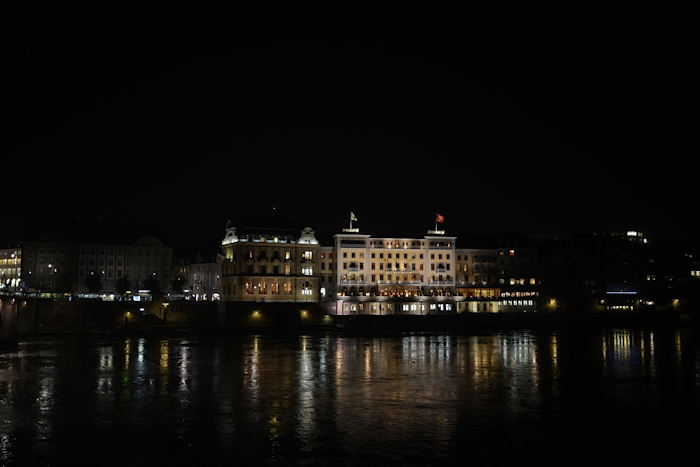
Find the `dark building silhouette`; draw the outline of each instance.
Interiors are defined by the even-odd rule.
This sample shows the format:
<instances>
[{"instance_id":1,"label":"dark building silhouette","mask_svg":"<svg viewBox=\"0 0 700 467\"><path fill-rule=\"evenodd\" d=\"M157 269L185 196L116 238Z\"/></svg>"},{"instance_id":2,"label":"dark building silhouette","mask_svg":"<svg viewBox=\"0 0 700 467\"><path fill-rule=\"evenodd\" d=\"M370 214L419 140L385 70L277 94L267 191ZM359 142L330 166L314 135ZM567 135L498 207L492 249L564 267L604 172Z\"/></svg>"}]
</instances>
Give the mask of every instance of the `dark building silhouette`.
<instances>
[{"instance_id":1,"label":"dark building silhouette","mask_svg":"<svg viewBox=\"0 0 700 467\"><path fill-rule=\"evenodd\" d=\"M157 236L157 229L149 226L97 221L53 221L39 224L32 229L21 243L22 251L22 289L27 292L37 292L55 294L75 293L84 294L119 294L121 287L130 291L146 290L167 292L170 288L172 269L172 248L165 245Z\"/></svg>"},{"instance_id":2,"label":"dark building silhouette","mask_svg":"<svg viewBox=\"0 0 700 467\"><path fill-rule=\"evenodd\" d=\"M608 311L630 312L679 310L687 306L693 290L698 284L693 281L691 255L678 245L657 240L643 232L630 231L623 233L583 234L562 236L548 239L540 239L538 248L541 260L542 298L546 310L553 312L586 313Z\"/></svg>"}]
</instances>

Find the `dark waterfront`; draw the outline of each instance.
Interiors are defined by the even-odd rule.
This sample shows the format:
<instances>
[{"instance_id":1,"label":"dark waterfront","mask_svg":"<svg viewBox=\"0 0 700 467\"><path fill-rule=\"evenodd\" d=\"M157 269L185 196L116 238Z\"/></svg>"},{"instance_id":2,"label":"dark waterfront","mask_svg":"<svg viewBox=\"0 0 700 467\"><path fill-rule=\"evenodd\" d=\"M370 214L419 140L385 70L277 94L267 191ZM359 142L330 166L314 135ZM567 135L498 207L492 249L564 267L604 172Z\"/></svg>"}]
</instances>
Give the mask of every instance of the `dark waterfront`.
<instances>
[{"instance_id":1,"label":"dark waterfront","mask_svg":"<svg viewBox=\"0 0 700 467\"><path fill-rule=\"evenodd\" d=\"M166 336L60 337L24 342L0 353L0 464L5 465L228 465L241 461L262 464L292 465L367 464L442 465L456 463L467 465L566 464L582 460L599 464L674 462L694 452L700 384L700 347L693 331L617 329L575 333L521 331L463 336L413 334L381 337L334 335Z\"/></svg>"}]
</instances>

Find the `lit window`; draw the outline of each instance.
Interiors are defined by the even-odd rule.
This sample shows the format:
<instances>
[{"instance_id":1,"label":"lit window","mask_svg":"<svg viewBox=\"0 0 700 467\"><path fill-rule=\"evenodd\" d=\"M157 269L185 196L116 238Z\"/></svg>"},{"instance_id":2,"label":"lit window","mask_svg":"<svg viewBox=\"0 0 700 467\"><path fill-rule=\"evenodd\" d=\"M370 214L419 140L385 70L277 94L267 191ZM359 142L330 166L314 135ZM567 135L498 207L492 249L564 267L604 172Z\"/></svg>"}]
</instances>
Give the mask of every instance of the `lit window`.
<instances>
[{"instance_id":1,"label":"lit window","mask_svg":"<svg viewBox=\"0 0 700 467\"><path fill-rule=\"evenodd\" d=\"M307 281L303 283L302 290L302 295L312 295L312 286L310 282Z\"/></svg>"}]
</instances>

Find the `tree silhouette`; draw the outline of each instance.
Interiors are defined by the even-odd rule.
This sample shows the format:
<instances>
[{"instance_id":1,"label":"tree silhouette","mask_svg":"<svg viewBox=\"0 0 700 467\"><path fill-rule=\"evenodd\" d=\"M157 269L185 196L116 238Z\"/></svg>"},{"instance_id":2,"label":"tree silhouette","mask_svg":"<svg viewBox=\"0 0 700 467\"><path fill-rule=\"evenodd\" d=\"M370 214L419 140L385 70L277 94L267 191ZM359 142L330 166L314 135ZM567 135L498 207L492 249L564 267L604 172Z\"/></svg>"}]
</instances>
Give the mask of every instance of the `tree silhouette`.
<instances>
[{"instance_id":1,"label":"tree silhouette","mask_svg":"<svg viewBox=\"0 0 700 467\"><path fill-rule=\"evenodd\" d=\"M155 276L150 276L142 282L145 288L151 291L151 294L154 299L161 296L162 292L160 287L160 283Z\"/></svg>"},{"instance_id":2,"label":"tree silhouette","mask_svg":"<svg viewBox=\"0 0 700 467\"><path fill-rule=\"evenodd\" d=\"M123 296L131 287L131 285L129 279L125 277L120 277L117 281L115 285L117 293Z\"/></svg>"},{"instance_id":3,"label":"tree silhouette","mask_svg":"<svg viewBox=\"0 0 700 467\"><path fill-rule=\"evenodd\" d=\"M90 292L95 293L101 291L102 287L102 283L101 279L100 274L94 271L90 271L85 280L85 284Z\"/></svg>"},{"instance_id":4,"label":"tree silhouette","mask_svg":"<svg viewBox=\"0 0 700 467\"><path fill-rule=\"evenodd\" d=\"M180 276L178 276L173 279L171 285L174 293L181 293L183 289L185 281L183 280L185 279Z\"/></svg>"}]
</instances>

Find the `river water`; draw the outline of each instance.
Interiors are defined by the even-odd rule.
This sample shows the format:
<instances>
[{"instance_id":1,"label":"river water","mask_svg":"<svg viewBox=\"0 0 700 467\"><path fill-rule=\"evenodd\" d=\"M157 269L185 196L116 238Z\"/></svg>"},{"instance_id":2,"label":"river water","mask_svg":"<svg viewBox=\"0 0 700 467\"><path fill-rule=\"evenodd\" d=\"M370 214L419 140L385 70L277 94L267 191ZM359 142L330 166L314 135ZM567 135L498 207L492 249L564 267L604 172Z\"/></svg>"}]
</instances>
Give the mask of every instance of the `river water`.
<instances>
[{"instance_id":1,"label":"river water","mask_svg":"<svg viewBox=\"0 0 700 467\"><path fill-rule=\"evenodd\" d=\"M0 349L0 465L230 465L242 462L251 465L569 465L577 461L607 465L673 464L694 451L699 427L700 347L692 331L615 329L575 333L517 331L464 336L411 334L379 337L326 334L303 335L62 337L23 342L15 349Z\"/></svg>"}]
</instances>

